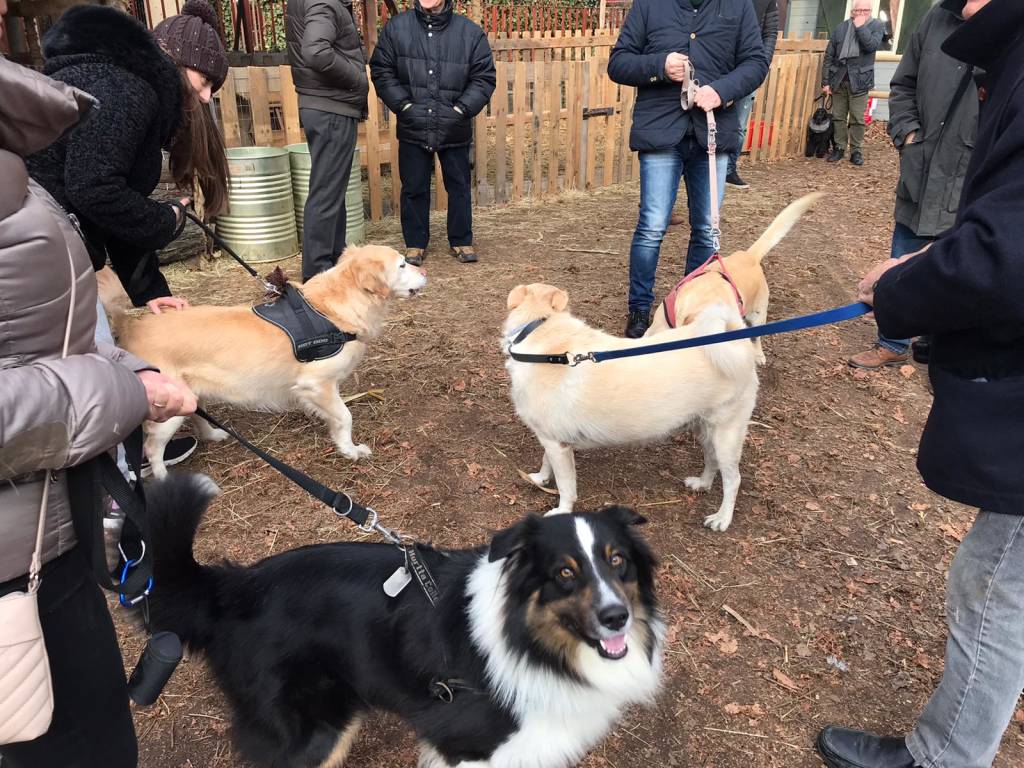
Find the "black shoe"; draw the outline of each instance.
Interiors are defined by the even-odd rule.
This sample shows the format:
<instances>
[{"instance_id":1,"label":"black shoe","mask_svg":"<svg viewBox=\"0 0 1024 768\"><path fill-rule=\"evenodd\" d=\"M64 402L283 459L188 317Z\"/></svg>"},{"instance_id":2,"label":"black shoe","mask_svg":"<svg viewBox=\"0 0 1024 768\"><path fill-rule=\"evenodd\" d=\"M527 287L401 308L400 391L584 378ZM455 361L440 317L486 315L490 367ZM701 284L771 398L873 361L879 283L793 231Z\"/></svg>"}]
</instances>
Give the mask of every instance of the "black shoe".
<instances>
[{"instance_id":1,"label":"black shoe","mask_svg":"<svg viewBox=\"0 0 1024 768\"><path fill-rule=\"evenodd\" d=\"M918 768L902 737L881 737L870 733L828 725L818 735L815 746L823 761L830 768Z\"/></svg>"},{"instance_id":2,"label":"black shoe","mask_svg":"<svg viewBox=\"0 0 1024 768\"><path fill-rule=\"evenodd\" d=\"M853 151L850 157L850 161L853 165L858 166L862 166L864 163L864 159L860 151Z\"/></svg>"},{"instance_id":3,"label":"black shoe","mask_svg":"<svg viewBox=\"0 0 1024 768\"><path fill-rule=\"evenodd\" d=\"M923 365L928 365L930 357L930 337L926 336L922 336L915 340L911 346L912 356L915 361Z\"/></svg>"},{"instance_id":4,"label":"black shoe","mask_svg":"<svg viewBox=\"0 0 1024 768\"><path fill-rule=\"evenodd\" d=\"M638 338L642 337L650 325L650 315L649 311L629 311L627 326L625 330L625 336L628 338Z\"/></svg>"},{"instance_id":5,"label":"black shoe","mask_svg":"<svg viewBox=\"0 0 1024 768\"><path fill-rule=\"evenodd\" d=\"M844 158L845 150L835 149L826 159L827 162L837 162Z\"/></svg>"},{"instance_id":6,"label":"black shoe","mask_svg":"<svg viewBox=\"0 0 1024 768\"><path fill-rule=\"evenodd\" d=\"M184 461L195 452L198 446L198 440L194 437L187 436L179 438L171 439L167 444L164 451L164 462L166 466L174 466ZM148 476L151 471L150 462L144 457L142 463L141 469L143 477Z\"/></svg>"},{"instance_id":7,"label":"black shoe","mask_svg":"<svg viewBox=\"0 0 1024 768\"><path fill-rule=\"evenodd\" d=\"M726 176L726 184L730 186L742 189L749 188L749 184L744 181L739 175L737 171L733 171Z\"/></svg>"}]
</instances>

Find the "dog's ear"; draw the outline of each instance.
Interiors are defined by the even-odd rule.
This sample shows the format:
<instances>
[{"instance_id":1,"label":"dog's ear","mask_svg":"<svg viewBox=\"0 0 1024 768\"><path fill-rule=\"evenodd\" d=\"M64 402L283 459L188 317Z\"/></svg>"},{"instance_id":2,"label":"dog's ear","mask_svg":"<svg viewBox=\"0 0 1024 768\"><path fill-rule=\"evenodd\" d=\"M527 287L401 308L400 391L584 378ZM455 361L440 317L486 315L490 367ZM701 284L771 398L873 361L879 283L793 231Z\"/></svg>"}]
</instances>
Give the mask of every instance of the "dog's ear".
<instances>
[{"instance_id":1,"label":"dog's ear","mask_svg":"<svg viewBox=\"0 0 1024 768\"><path fill-rule=\"evenodd\" d=\"M641 525L647 522L646 518L627 507L618 505L611 505L605 507L600 510L600 514L613 521L625 526L630 526Z\"/></svg>"},{"instance_id":2,"label":"dog's ear","mask_svg":"<svg viewBox=\"0 0 1024 768\"><path fill-rule=\"evenodd\" d=\"M490 543L488 561L493 562L506 558L525 548L537 526L539 518L531 515L510 527L494 534Z\"/></svg>"},{"instance_id":3,"label":"dog's ear","mask_svg":"<svg viewBox=\"0 0 1024 768\"><path fill-rule=\"evenodd\" d=\"M528 289L526 285L520 284L515 287L510 292L507 299L507 309L512 310L522 304L526 297L528 292Z\"/></svg>"},{"instance_id":4,"label":"dog's ear","mask_svg":"<svg viewBox=\"0 0 1024 768\"><path fill-rule=\"evenodd\" d=\"M563 289L554 288L549 297L549 301L552 308L555 312L560 312L565 310L568 305L569 299L567 294Z\"/></svg>"},{"instance_id":5,"label":"dog's ear","mask_svg":"<svg viewBox=\"0 0 1024 768\"><path fill-rule=\"evenodd\" d=\"M352 268L357 286L364 291L382 298L390 296L391 288L386 279L383 264L377 259L363 259L353 262Z\"/></svg>"}]
</instances>

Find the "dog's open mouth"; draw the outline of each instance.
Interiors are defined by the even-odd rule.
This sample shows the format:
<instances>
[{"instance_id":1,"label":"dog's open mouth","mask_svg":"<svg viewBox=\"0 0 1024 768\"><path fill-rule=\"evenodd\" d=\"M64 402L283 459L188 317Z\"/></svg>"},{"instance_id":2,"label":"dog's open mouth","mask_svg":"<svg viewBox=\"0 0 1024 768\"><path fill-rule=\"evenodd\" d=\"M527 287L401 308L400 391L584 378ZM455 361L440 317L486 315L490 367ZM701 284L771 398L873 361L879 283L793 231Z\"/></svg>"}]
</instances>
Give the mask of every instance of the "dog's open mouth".
<instances>
[{"instance_id":1,"label":"dog's open mouth","mask_svg":"<svg viewBox=\"0 0 1024 768\"><path fill-rule=\"evenodd\" d=\"M597 644L598 653L603 657L612 660L617 660L625 657L628 652L628 647L626 635L618 635L613 637L600 639Z\"/></svg>"}]
</instances>

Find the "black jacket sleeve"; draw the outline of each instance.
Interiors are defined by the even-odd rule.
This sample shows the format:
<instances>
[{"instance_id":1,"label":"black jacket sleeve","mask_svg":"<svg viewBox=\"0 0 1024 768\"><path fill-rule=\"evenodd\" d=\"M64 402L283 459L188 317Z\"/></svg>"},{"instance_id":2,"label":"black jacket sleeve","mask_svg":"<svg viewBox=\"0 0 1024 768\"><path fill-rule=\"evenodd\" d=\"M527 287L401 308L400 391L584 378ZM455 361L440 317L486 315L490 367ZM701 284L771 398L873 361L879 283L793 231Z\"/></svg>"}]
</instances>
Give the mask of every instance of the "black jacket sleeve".
<instances>
[{"instance_id":1,"label":"black jacket sleeve","mask_svg":"<svg viewBox=\"0 0 1024 768\"><path fill-rule=\"evenodd\" d=\"M334 46L335 41L354 30L354 20L348 8L336 3L329 3L324 0L310 0L305 8L305 23L301 43L302 57L308 67L322 75L333 84L345 90L357 91L364 88L365 69L359 62L338 53Z\"/></svg>"},{"instance_id":2,"label":"black jacket sleeve","mask_svg":"<svg viewBox=\"0 0 1024 768\"><path fill-rule=\"evenodd\" d=\"M608 66L608 75L611 80L624 85L635 86L647 85L653 82L664 82L668 80L665 71L665 62L669 52L644 53L645 42L647 38L647 4L642 0L638 0L633 4L610 55Z\"/></svg>"},{"instance_id":3,"label":"black jacket sleeve","mask_svg":"<svg viewBox=\"0 0 1024 768\"><path fill-rule=\"evenodd\" d=\"M779 28L779 13L777 0L770 0L765 11L763 18L759 20L761 26L764 51L769 65L770 65L773 58L777 43L777 39Z\"/></svg>"},{"instance_id":4,"label":"black jacket sleeve","mask_svg":"<svg viewBox=\"0 0 1024 768\"><path fill-rule=\"evenodd\" d=\"M921 50L921 43L927 31L921 29L926 25L919 25L912 35L910 42L902 57L892 78L890 88L888 133L895 146L902 147L909 133L921 130L921 122L917 99L917 81Z\"/></svg>"},{"instance_id":5,"label":"black jacket sleeve","mask_svg":"<svg viewBox=\"0 0 1024 768\"><path fill-rule=\"evenodd\" d=\"M484 109L489 101L496 87L496 71L493 56L487 39L482 30L478 30L478 38L472 52L466 88L456 102L463 109L466 117L473 118Z\"/></svg>"},{"instance_id":6,"label":"black jacket sleeve","mask_svg":"<svg viewBox=\"0 0 1024 768\"><path fill-rule=\"evenodd\" d=\"M844 24L840 24L830 37L823 57L822 76L822 86L830 85L838 70L838 46L837 39L841 29L845 34L845 29Z\"/></svg>"},{"instance_id":7,"label":"black jacket sleeve","mask_svg":"<svg viewBox=\"0 0 1024 768\"><path fill-rule=\"evenodd\" d=\"M412 102L411 93L398 77L398 59L393 38L394 21L390 21L382 31L370 60L371 78L377 94L391 111L397 114L406 105Z\"/></svg>"},{"instance_id":8,"label":"black jacket sleeve","mask_svg":"<svg viewBox=\"0 0 1024 768\"><path fill-rule=\"evenodd\" d=\"M985 191L965 205L955 226L936 241L928 251L888 271L875 288L875 314L881 334L894 338L952 332L1024 322L1024 249L1024 218L1020 214L1020 203L1024 195L1024 98L1018 98L1009 108L985 164Z\"/></svg>"},{"instance_id":9,"label":"black jacket sleeve","mask_svg":"<svg viewBox=\"0 0 1024 768\"><path fill-rule=\"evenodd\" d=\"M158 108L155 98L143 99L128 98L138 90L126 88L116 77L98 79L89 89L101 105L92 118L74 131L68 139L64 172L66 195L75 211L104 232L118 237L143 250L159 249L171 242L177 233L177 218L171 206L148 198L129 186L127 179L139 148L145 144L156 120Z\"/></svg>"},{"instance_id":10,"label":"black jacket sleeve","mask_svg":"<svg viewBox=\"0 0 1024 768\"><path fill-rule=\"evenodd\" d=\"M885 32L885 26L878 19L871 19L859 28L855 28L855 32L862 54L876 53L881 46Z\"/></svg>"}]
</instances>

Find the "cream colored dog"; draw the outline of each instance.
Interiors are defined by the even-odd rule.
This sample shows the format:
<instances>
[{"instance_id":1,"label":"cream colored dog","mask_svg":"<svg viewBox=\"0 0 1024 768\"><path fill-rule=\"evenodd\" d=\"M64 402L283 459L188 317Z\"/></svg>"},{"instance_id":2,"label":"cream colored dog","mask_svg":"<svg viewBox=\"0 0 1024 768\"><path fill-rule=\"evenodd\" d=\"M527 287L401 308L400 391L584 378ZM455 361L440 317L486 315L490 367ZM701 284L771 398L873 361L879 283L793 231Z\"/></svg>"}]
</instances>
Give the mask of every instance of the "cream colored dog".
<instances>
[{"instance_id":1,"label":"cream colored dog","mask_svg":"<svg viewBox=\"0 0 1024 768\"><path fill-rule=\"evenodd\" d=\"M697 348L573 366L520 362L509 357L505 363L511 377L511 396L519 417L536 435L545 453L540 471L529 476L536 485L547 485L553 477L559 493L559 506L550 513L571 513L577 496L574 450L647 442L665 438L692 424L698 428L706 462L702 475L685 479L686 486L695 490L709 490L718 471L722 474L723 498L719 510L705 519L705 526L724 532L731 522L740 481L739 461L758 386L754 346L744 340ZM539 318L547 319L515 347L515 351L548 354L615 350L651 344L651 339L622 339L590 327L567 312L568 294L548 284L517 285L508 296L509 314L504 327L503 347L507 348L528 324ZM731 299L706 306L690 325L661 333L658 342L710 334L744 326L735 302Z\"/></svg>"},{"instance_id":2,"label":"cream colored dog","mask_svg":"<svg viewBox=\"0 0 1024 768\"><path fill-rule=\"evenodd\" d=\"M694 278L680 286L674 297L676 327L683 326L693 321L704 308L716 302L736 303L736 292L742 298L745 320L752 326L766 323L769 300L769 289L762 265L763 260L767 253L779 243L807 210L824 195L820 193L813 193L798 199L784 209L755 243L747 251L737 251L722 259L732 285L723 276L721 263L712 262L705 273ZM669 329L663 305L659 305L652 315L651 324L645 335L649 337ZM760 337L753 340L758 363L762 365L765 361Z\"/></svg>"},{"instance_id":3,"label":"cream colored dog","mask_svg":"<svg viewBox=\"0 0 1024 768\"><path fill-rule=\"evenodd\" d=\"M352 461L371 455L369 447L352 443L352 416L338 393L338 385L357 367L369 344L381 331L389 298L412 296L427 283L424 271L408 264L396 250L381 246L348 247L335 267L307 281L301 288L308 302L341 330L357 334L357 339L346 343L338 355L304 364L296 360L288 335L256 315L250 306L194 306L187 309L133 317L125 314L127 302L119 286L104 280L99 291L112 317L120 345L159 368L164 374L184 380L198 396L200 403L221 402L255 410L285 410L298 406L326 421L338 450ZM145 422L145 450L155 477L163 478L167 471L163 461L164 447L184 422L183 416L161 423ZM202 439L221 440L228 436L199 418L193 420Z\"/></svg>"}]
</instances>

